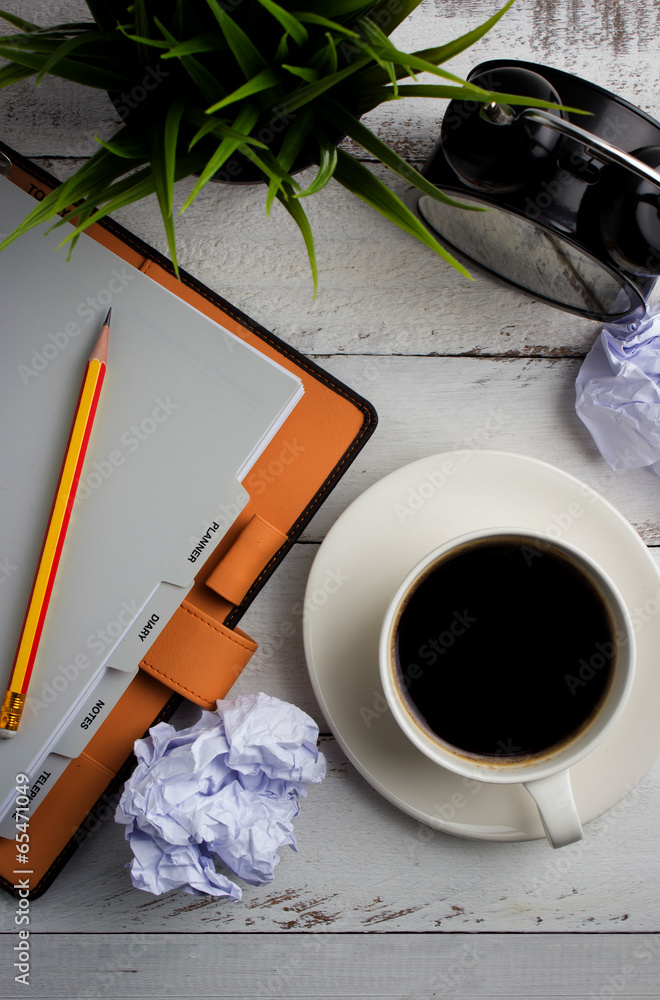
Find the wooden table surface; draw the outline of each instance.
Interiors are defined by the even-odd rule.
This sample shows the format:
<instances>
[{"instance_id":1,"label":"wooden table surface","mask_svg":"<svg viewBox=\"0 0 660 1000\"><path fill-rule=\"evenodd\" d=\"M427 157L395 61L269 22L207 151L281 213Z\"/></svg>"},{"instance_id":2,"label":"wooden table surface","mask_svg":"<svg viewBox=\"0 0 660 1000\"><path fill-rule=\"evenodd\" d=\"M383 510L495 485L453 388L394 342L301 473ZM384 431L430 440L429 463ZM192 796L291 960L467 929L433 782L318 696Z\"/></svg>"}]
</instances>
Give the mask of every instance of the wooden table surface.
<instances>
[{"instance_id":1,"label":"wooden table surface","mask_svg":"<svg viewBox=\"0 0 660 1000\"><path fill-rule=\"evenodd\" d=\"M131 856L121 828L109 817L84 843L48 892L31 906L31 987L13 983L14 900L0 898L2 997L342 998L657 997L660 993L660 871L657 844L660 821L660 770L658 766L614 809L588 825L583 843L555 852L543 841L508 844L461 840L421 825L382 798L347 761L327 728L313 696L304 660L299 608L311 563L327 530L352 500L383 476L419 457L457 447L500 448L547 460L595 487L631 521L649 546L660 546L660 482L650 471L611 473L574 411L574 379L599 327L529 299L482 276L471 284L334 183L308 205L318 249L321 286L316 300L300 235L278 204L267 220L262 189L209 185L179 225L180 260L190 272L374 402L381 421L376 433L240 624L261 644L232 693L264 691L298 704L318 720L329 765L326 781L312 789L295 824L300 853L284 850L270 886L245 887L241 903L178 894L156 897L134 890L125 866ZM660 7L656 0L520 0L490 36L455 61L453 70L464 73L482 59L505 56L538 61L579 73L660 117ZM63 178L94 150L94 134L110 135L116 118L105 96L49 80L37 91L29 80L0 94L0 138ZM492 0L425 0L395 36L404 48L424 47L456 35L480 23L496 9ZM389 104L369 117L376 131L419 165L436 140L443 106L418 100ZM79 0L3 0L6 8L44 24L78 18L85 8ZM118 220L163 251L166 245L154 199L120 213ZM197 710L185 705L176 724L192 722ZM405 184L388 175L387 181L399 192Z\"/></svg>"}]
</instances>

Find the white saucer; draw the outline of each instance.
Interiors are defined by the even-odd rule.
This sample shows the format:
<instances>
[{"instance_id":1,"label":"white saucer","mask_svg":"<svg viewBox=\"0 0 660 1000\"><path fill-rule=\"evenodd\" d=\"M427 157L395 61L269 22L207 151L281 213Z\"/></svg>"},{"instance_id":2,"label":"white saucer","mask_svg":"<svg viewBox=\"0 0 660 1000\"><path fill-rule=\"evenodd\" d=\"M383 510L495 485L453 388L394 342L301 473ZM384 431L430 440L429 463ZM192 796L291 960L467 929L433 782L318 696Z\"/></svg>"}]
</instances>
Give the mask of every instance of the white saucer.
<instances>
[{"instance_id":1,"label":"white saucer","mask_svg":"<svg viewBox=\"0 0 660 1000\"><path fill-rule=\"evenodd\" d=\"M583 824L615 805L647 772L660 751L660 671L657 667L660 644L660 574L642 539L616 509L584 483L546 463L519 455L495 451L447 452L419 460L383 478L352 503L328 533L313 564L307 584L304 627L305 653L314 690L328 725L350 760L372 785L399 808L427 824L457 836L486 840L513 841L544 837L534 802L522 786L480 784L453 774L430 761L401 733L384 701L378 670L378 637L388 601L405 575L427 552L453 537L479 528L516 525L557 533L594 558L619 588L633 618L637 650L636 675L633 690L622 717L604 743L571 770L575 800Z\"/></svg>"}]
</instances>

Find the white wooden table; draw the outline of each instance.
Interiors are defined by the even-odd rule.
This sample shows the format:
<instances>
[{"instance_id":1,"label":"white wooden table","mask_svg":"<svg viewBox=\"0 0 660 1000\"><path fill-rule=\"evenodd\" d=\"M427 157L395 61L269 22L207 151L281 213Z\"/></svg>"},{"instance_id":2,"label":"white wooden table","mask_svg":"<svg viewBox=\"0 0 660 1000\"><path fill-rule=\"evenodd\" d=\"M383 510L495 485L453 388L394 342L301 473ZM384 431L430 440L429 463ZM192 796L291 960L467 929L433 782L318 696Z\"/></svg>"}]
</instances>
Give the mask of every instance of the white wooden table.
<instances>
[{"instance_id":1,"label":"white wooden table","mask_svg":"<svg viewBox=\"0 0 660 1000\"><path fill-rule=\"evenodd\" d=\"M657 845L660 816L660 764L614 809L588 825L584 842L556 853L541 841L505 844L460 840L423 826L385 801L348 763L325 725L313 695L304 662L299 607L311 562L328 528L355 497L385 474L424 455L458 447L500 448L542 458L585 480L615 504L651 546L660 545L660 481L650 472L611 473L573 411L575 374L598 329L481 277L470 284L334 183L308 206L318 246L321 290L314 301L303 242L279 205L267 220L262 189L209 185L178 227L181 262L188 270L370 399L380 415L379 429L240 624L261 644L232 693L266 691L299 705L318 720L330 769L323 785L313 788L295 825L300 853L284 850L271 886L247 887L239 904L175 893L156 898L131 888L123 830L108 817L78 851L47 893L32 905L31 987L13 983L14 900L0 898L0 997L332 998L655 997L660 994L660 868ZM452 66L459 73L484 59L503 56L544 62L576 72L660 117L660 12L654 0L586 0L577 4L520 0L494 33ZM63 178L94 149L93 134L109 135L115 119L106 98L51 81L36 92L30 81L0 93L0 137ZM403 47L422 47L461 33L493 13L491 0L425 0L396 36ZM419 164L435 142L443 107L421 100L386 106L369 117L380 134ZM80 17L81 0L4 0L4 7L45 24ZM153 199L117 216L128 229L165 251L157 206ZM190 705L177 716L182 726L197 715Z\"/></svg>"}]
</instances>

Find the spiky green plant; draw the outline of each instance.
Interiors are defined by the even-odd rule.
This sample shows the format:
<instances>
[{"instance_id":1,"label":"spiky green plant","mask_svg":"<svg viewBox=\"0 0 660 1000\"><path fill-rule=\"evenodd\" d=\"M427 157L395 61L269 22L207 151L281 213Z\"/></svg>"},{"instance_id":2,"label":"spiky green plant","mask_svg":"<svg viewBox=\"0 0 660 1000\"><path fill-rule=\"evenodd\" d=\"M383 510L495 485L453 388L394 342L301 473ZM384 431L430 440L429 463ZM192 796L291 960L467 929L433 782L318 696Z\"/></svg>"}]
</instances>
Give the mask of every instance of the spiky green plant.
<instances>
[{"instance_id":1,"label":"spiky green plant","mask_svg":"<svg viewBox=\"0 0 660 1000\"><path fill-rule=\"evenodd\" d=\"M110 93L125 122L68 180L40 202L19 227L0 244L0 250L30 228L76 204L76 223L65 239L73 244L87 227L112 212L155 192L160 206L172 261L177 272L173 191L175 182L193 174L197 178L181 210L185 211L208 182L217 176L240 179L250 170L267 184L266 210L278 199L300 227L308 252L316 291L317 273L313 238L302 200L319 191L333 178L405 231L420 239L464 274L468 274L391 191L366 166L336 145L347 135L371 155L432 197L451 201L359 121L362 115L384 102L414 96L546 105L516 96L485 91L449 73L442 65L486 34L512 4L511 0L483 25L452 41L411 53L400 52L387 36L417 7L421 0L264 0L86 0L93 21L43 28L4 11L0 16L19 31L0 37L0 88L34 75L38 86L48 73ZM313 181L303 190L295 177L296 168L305 163L319 166ZM416 74L424 72L442 80L437 83L417 83Z\"/></svg>"}]
</instances>

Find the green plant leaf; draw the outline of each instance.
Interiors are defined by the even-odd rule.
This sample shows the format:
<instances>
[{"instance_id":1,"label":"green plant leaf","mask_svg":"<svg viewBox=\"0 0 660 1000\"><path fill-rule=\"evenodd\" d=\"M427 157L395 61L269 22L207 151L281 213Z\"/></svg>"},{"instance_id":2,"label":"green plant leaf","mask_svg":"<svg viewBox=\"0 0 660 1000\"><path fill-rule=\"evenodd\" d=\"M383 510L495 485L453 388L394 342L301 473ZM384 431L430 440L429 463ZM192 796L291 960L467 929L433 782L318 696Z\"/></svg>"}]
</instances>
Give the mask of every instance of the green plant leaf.
<instances>
[{"instance_id":1,"label":"green plant leaf","mask_svg":"<svg viewBox=\"0 0 660 1000\"><path fill-rule=\"evenodd\" d=\"M366 150L408 182L435 199L456 207L472 210L481 210L478 206L466 205L444 194L417 170L379 138L337 102L327 98L323 101L322 114L334 126L358 143Z\"/></svg>"},{"instance_id":2,"label":"green plant leaf","mask_svg":"<svg viewBox=\"0 0 660 1000\"><path fill-rule=\"evenodd\" d=\"M110 196L105 204L101 207L95 207L91 198L76 209L80 214L78 223L74 221L72 230L68 233L58 246L60 248L70 241L74 246L80 234L112 212L150 195L155 192L155 183L150 166L148 166L106 189L105 195ZM64 225L70 220L65 217L59 219L50 227L50 231Z\"/></svg>"},{"instance_id":3,"label":"green plant leaf","mask_svg":"<svg viewBox=\"0 0 660 1000\"><path fill-rule=\"evenodd\" d=\"M193 56L179 56L180 61L188 76L199 89L207 102L212 102L217 100L219 96L224 96L224 88L215 75ZM177 40L161 22L155 16L154 21L166 40L171 45L177 45Z\"/></svg>"},{"instance_id":4,"label":"green plant leaf","mask_svg":"<svg viewBox=\"0 0 660 1000\"><path fill-rule=\"evenodd\" d=\"M59 188L47 195L41 202L39 202L36 206L20 224L0 242L0 251L4 249L26 232L35 226L51 218L55 213L55 207L60 190Z\"/></svg>"},{"instance_id":5,"label":"green plant leaf","mask_svg":"<svg viewBox=\"0 0 660 1000\"><path fill-rule=\"evenodd\" d=\"M447 61L472 46L490 31L494 25L498 22L511 7L516 0L510 0L498 12L477 28L441 46L418 51L413 54L435 64Z\"/></svg>"},{"instance_id":6,"label":"green plant leaf","mask_svg":"<svg viewBox=\"0 0 660 1000\"><path fill-rule=\"evenodd\" d=\"M259 148L267 148L266 144L254 137L237 131L228 125L225 120L210 116L200 111L187 109L186 114L186 119L189 124L200 126L188 145L189 152L202 138L208 135L213 135L219 138L234 138L238 140L239 144L246 143Z\"/></svg>"},{"instance_id":7,"label":"green plant leaf","mask_svg":"<svg viewBox=\"0 0 660 1000\"><path fill-rule=\"evenodd\" d=\"M324 0L323 6L324 12L329 18L350 17L374 8L373 0Z\"/></svg>"},{"instance_id":8,"label":"green plant leaf","mask_svg":"<svg viewBox=\"0 0 660 1000\"><path fill-rule=\"evenodd\" d=\"M141 36L148 39L151 35L150 30L149 17L146 9L145 0L132 0L132 6L128 9L132 10L134 21L134 29L136 36ZM138 51L142 61L146 62L149 58L143 42L138 42Z\"/></svg>"},{"instance_id":9,"label":"green plant leaf","mask_svg":"<svg viewBox=\"0 0 660 1000\"><path fill-rule=\"evenodd\" d=\"M148 144L144 136L137 136L133 139L120 143L113 140L105 140L96 135L94 137L96 142L109 152L118 157L126 159L141 159L145 162L148 158L149 150Z\"/></svg>"},{"instance_id":10,"label":"green plant leaf","mask_svg":"<svg viewBox=\"0 0 660 1000\"><path fill-rule=\"evenodd\" d=\"M343 25L336 21L313 12L303 11L293 11L292 14L302 23L314 24L325 27L349 37L359 39L359 36L357 32Z\"/></svg>"},{"instance_id":11,"label":"green plant leaf","mask_svg":"<svg viewBox=\"0 0 660 1000\"><path fill-rule=\"evenodd\" d=\"M290 36L285 32L282 36L278 45L274 58L274 62L278 64L282 63L284 60L289 58L289 44Z\"/></svg>"},{"instance_id":12,"label":"green plant leaf","mask_svg":"<svg viewBox=\"0 0 660 1000\"><path fill-rule=\"evenodd\" d=\"M107 0L85 0L87 6L96 24L104 30L110 30L114 28L117 22L117 5Z\"/></svg>"},{"instance_id":13,"label":"green plant leaf","mask_svg":"<svg viewBox=\"0 0 660 1000\"><path fill-rule=\"evenodd\" d=\"M264 179L274 186L276 193L282 189L284 182L295 183L288 173L281 168L274 157L267 151L263 151L256 153L253 148L247 146L242 149L243 155L259 168L264 175Z\"/></svg>"},{"instance_id":14,"label":"green plant leaf","mask_svg":"<svg viewBox=\"0 0 660 1000\"><path fill-rule=\"evenodd\" d=\"M267 184L266 211L277 197L294 218L305 239L317 291L316 259L310 226L300 200L320 191L334 177L356 196L462 269L392 191L359 162L335 147L337 130L361 144L366 152L430 196L461 205L448 198L361 123L358 116L383 102L413 96L498 102L531 107L559 107L517 96L483 90L444 69L442 64L482 38L511 7L511 0L476 29L444 44L406 54L388 39L392 32L418 5L421 0L325 0L300 12L300 0L237 0L237 4L216 0L86 0L94 23L74 22L43 28L10 13L0 12L17 34L0 36L0 58L9 60L0 69L0 89L36 73L39 84L47 73L117 94L134 87L150 61L162 58L172 77L148 105L150 114L137 114L109 140L98 140L101 148L63 185L42 201L7 240L48 218L58 227L66 221L56 215L75 204L79 222L66 240L72 247L86 228L109 213L155 192L157 197L175 270L177 266L173 210L175 180L198 172L182 212L237 151L257 167ZM303 192L290 173L304 152L318 164L315 175ZM283 134L277 154L251 134L267 124ZM418 84L414 74L424 72L442 78L438 84ZM414 84L402 86L399 79L411 75ZM184 129L188 150L180 149Z\"/></svg>"},{"instance_id":15,"label":"green plant leaf","mask_svg":"<svg viewBox=\"0 0 660 1000\"><path fill-rule=\"evenodd\" d=\"M120 157L102 148L96 152L65 182L53 192L55 209L52 214L56 214L89 195L90 190L98 190L101 194L108 185L124 174L135 169L147 161L147 151L142 155L133 159ZM136 137L132 129L125 125L113 136L112 141L121 146L135 141ZM48 195L42 205L52 196Z\"/></svg>"},{"instance_id":16,"label":"green plant leaf","mask_svg":"<svg viewBox=\"0 0 660 1000\"><path fill-rule=\"evenodd\" d=\"M420 50L408 55L407 59L414 57L436 65L447 61L472 46L490 31L493 26L500 20L516 0L510 0L498 12L477 28L443 45ZM386 83L386 78L382 72L375 68L362 75L366 83ZM405 70L409 63L402 61L398 79L408 75Z\"/></svg>"},{"instance_id":17,"label":"green plant leaf","mask_svg":"<svg viewBox=\"0 0 660 1000\"><path fill-rule=\"evenodd\" d=\"M192 203L202 189L227 160L241 145L241 140L225 136L220 143L215 152L209 159L203 169L193 189L186 200L180 212L181 215ZM241 108L232 126L235 132L248 135L259 119L260 110L250 103Z\"/></svg>"},{"instance_id":18,"label":"green plant leaf","mask_svg":"<svg viewBox=\"0 0 660 1000\"><path fill-rule=\"evenodd\" d=\"M338 149L338 161L334 176L339 183L407 233L414 236L442 257L464 276L471 279L469 272L430 234L426 228L395 194L364 166L342 150Z\"/></svg>"},{"instance_id":19,"label":"green plant leaf","mask_svg":"<svg viewBox=\"0 0 660 1000\"><path fill-rule=\"evenodd\" d=\"M318 286L318 273L314 242L313 236L309 222L300 202L291 197L292 192L278 190L276 196L299 227L303 237L307 251L312 273L314 289L314 297L316 297Z\"/></svg>"},{"instance_id":20,"label":"green plant leaf","mask_svg":"<svg viewBox=\"0 0 660 1000\"><path fill-rule=\"evenodd\" d=\"M413 75L412 70L429 73L449 80L465 87L472 87L475 92L485 93L484 89L475 85L452 73L439 67L428 61L417 56L399 51L392 44L383 45L372 43L372 48L377 55L402 68L404 72L395 74L399 78Z\"/></svg>"},{"instance_id":21,"label":"green plant leaf","mask_svg":"<svg viewBox=\"0 0 660 1000\"><path fill-rule=\"evenodd\" d=\"M173 199L173 188L175 179L177 156L177 149L181 122L185 107L185 101L184 97L177 97L168 109L164 128L163 147L165 166L165 178L167 199L166 203L168 211L172 213Z\"/></svg>"},{"instance_id":22,"label":"green plant leaf","mask_svg":"<svg viewBox=\"0 0 660 1000\"><path fill-rule=\"evenodd\" d=\"M80 63L64 58L58 62L57 76L94 88L109 91L121 91L132 84L129 78L109 70L105 70L98 67ZM43 55L24 51L8 45L3 45L0 39L0 58L4 58L36 71L40 70L46 60Z\"/></svg>"},{"instance_id":23,"label":"green plant leaf","mask_svg":"<svg viewBox=\"0 0 660 1000\"><path fill-rule=\"evenodd\" d=\"M144 36L137 35L121 25L117 25L118 29L127 39L136 43L136 45L146 46L163 50L170 51L170 45L165 41ZM143 55L142 60L147 62L147 57Z\"/></svg>"},{"instance_id":24,"label":"green plant leaf","mask_svg":"<svg viewBox=\"0 0 660 1000\"><path fill-rule=\"evenodd\" d=\"M203 35L199 35L184 42L180 42L163 55L163 59L179 58L183 56L222 50L227 51L227 43L223 36L217 32L210 32Z\"/></svg>"},{"instance_id":25,"label":"green plant leaf","mask_svg":"<svg viewBox=\"0 0 660 1000\"><path fill-rule=\"evenodd\" d=\"M81 232L108 215L155 192L156 184L150 167L148 166L110 186L106 191L109 200L101 207L90 210L91 204L84 203L79 209L86 216L85 221L78 225L65 237L60 246L76 238ZM198 155L187 154L177 161L174 180L179 180L200 169L204 160ZM60 227L69 220L59 218L52 228Z\"/></svg>"},{"instance_id":26,"label":"green plant leaf","mask_svg":"<svg viewBox=\"0 0 660 1000\"><path fill-rule=\"evenodd\" d=\"M282 68L292 74L302 79L308 83L313 83L317 81L319 75L317 70L304 67L293 66L288 64L283 63Z\"/></svg>"},{"instance_id":27,"label":"green plant leaf","mask_svg":"<svg viewBox=\"0 0 660 1000\"><path fill-rule=\"evenodd\" d=\"M400 85L398 97L389 87L383 87L381 93L386 94L378 103L398 99L406 96L425 97L440 97L452 99L479 101L483 103L497 102L513 105L524 105L528 107L562 110L577 114L586 115L591 113L584 110L526 97L522 95L493 92L478 91L463 87L456 87L440 85L411 84L413 85Z\"/></svg>"},{"instance_id":28,"label":"green plant leaf","mask_svg":"<svg viewBox=\"0 0 660 1000\"><path fill-rule=\"evenodd\" d=\"M368 11L369 18L375 23L379 24L385 34L390 35L396 27L404 21L419 5L422 0L399 0L395 2L391 0L378 0Z\"/></svg>"},{"instance_id":29,"label":"green plant leaf","mask_svg":"<svg viewBox=\"0 0 660 1000\"><path fill-rule=\"evenodd\" d=\"M175 228L171 210L167 212L168 190L165 176L166 172L164 161L161 159L158 142L154 134L151 149L151 168L154 184L168 243L169 252L177 277L179 277L179 272L177 256Z\"/></svg>"},{"instance_id":30,"label":"green plant leaf","mask_svg":"<svg viewBox=\"0 0 660 1000\"><path fill-rule=\"evenodd\" d=\"M365 50L377 64L396 89L397 81L394 65L391 60L390 53L397 51L380 29L367 18L363 18L358 23L362 33L368 40L369 44L365 46Z\"/></svg>"},{"instance_id":31,"label":"green plant leaf","mask_svg":"<svg viewBox=\"0 0 660 1000\"><path fill-rule=\"evenodd\" d=\"M132 10L134 19L134 26L136 34L142 35L148 37L149 35L149 20L145 4L145 0L132 0L132 3L128 9Z\"/></svg>"},{"instance_id":32,"label":"green plant leaf","mask_svg":"<svg viewBox=\"0 0 660 1000\"><path fill-rule=\"evenodd\" d=\"M315 177L308 187L293 196L296 198L306 197L316 193L326 186L333 176L336 169L338 159L337 146L320 133L316 136L319 148L318 171Z\"/></svg>"},{"instance_id":33,"label":"green plant leaf","mask_svg":"<svg viewBox=\"0 0 660 1000\"><path fill-rule=\"evenodd\" d=\"M172 215L173 209L173 194L176 163L176 150L181 119L184 108L184 102L180 97L168 109L164 128L161 132L161 124L156 121L151 124L149 130L149 138L151 166L155 189L165 228L171 258L177 277L179 277L174 223Z\"/></svg>"},{"instance_id":34,"label":"green plant leaf","mask_svg":"<svg viewBox=\"0 0 660 1000\"><path fill-rule=\"evenodd\" d=\"M80 47L99 41L105 44L110 40L107 34L102 32L87 32L69 39L52 52L48 59L44 62L35 79L35 84L39 85L46 74L51 73L59 61Z\"/></svg>"},{"instance_id":35,"label":"green plant leaf","mask_svg":"<svg viewBox=\"0 0 660 1000\"><path fill-rule=\"evenodd\" d=\"M246 78L250 79L266 67L267 63L250 38L242 28L227 14L216 0L206 0L216 19L231 50Z\"/></svg>"},{"instance_id":36,"label":"green plant leaf","mask_svg":"<svg viewBox=\"0 0 660 1000\"><path fill-rule=\"evenodd\" d=\"M206 113L211 114L237 101L271 88L279 83L279 76L272 68L267 67L243 85L213 105L206 109Z\"/></svg>"},{"instance_id":37,"label":"green plant leaf","mask_svg":"<svg viewBox=\"0 0 660 1000\"><path fill-rule=\"evenodd\" d=\"M334 38L329 32L326 32L326 37L328 41L328 45L326 49L326 56L327 56L322 65L327 65L330 73L334 73L338 71L338 53Z\"/></svg>"},{"instance_id":38,"label":"green plant leaf","mask_svg":"<svg viewBox=\"0 0 660 1000\"><path fill-rule=\"evenodd\" d=\"M8 236L0 244L0 251L10 244L16 239L35 226L54 217L74 204L89 191L93 180L105 190L109 182L132 167L102 149L96 153L68 180L48 194Z\"/></svg>"},{"instance_id":39,"label":"green plant leaf","mask_svg":"<svg viewBox=\"0 0 660 1000\"><path fill-rule=\"evenodd\" d=\"M0 10L0 18L4 20L23 31L28 32L36 31L40 30L40 26L24 19L10 12Z\"/></svg>"},{"instance_id":40,"label":"green plant leaf","mask_svg":"<svg viewBox=\"0 0 660 1000\"><path fill-rule=\"evenodd\" d=\"M257 0L261 5L265 9L274 17L291 36L298 46L303 46L309 37L308 33L304 26L297 18L294 14L286 10L272 0Z\"/></svg>"},{"instance_id":41,"label":"green plant leaf","mask_svg":"<svg viewBox=\"0 0 660 1000\"><path fill-rule=\"evenodd\" d=\"M351 76L370 61L370 56L364 56L340 71L329 75L314 83L297 89L293 94L278 103L277 111L283 116L307 104L335 85Z\"/></svg>"},{"instance_id":42,"label":"green plant leaf","mask_svg":"<svg viewBox=\"0 0 660 1000\"><path fill-rule=\"evenodd\" d=\"M21 66L15 63L8 63L0 68L0 89L11 85L34 74L36 70Z\"/></svg>"},{"instance_id":43,"label":"green plant leaf","mask_svg":"<svg viewBox=\"0 0 660 1000\"><path fill-rule=\"evenodd\" d=\"M86 29L84 31L52 30L37 31L26 34L8 35L0 36L0 43L6 46L10 46L14 51L35 54L42 54L46 57L58 50L65 43L72 39L77 39L78 43L87 41L87 37L93 33L102 36L102 43L88 42L85 60L91 63L112 61L112 50L117 51L117 37L115 33L92 32Z\"/></svg>"},{"instance_id":44,"label":"green plant leaf","mask_svg":"<svg viewBox=\"0 0 660 1000\"><path fill-rule=\"evenodd\" d=\"M314 123L314 116L308 109L297 116L286 131L278 156L278 161L283 169L289 171L310 136ZM266 203L266 210L269 214L279 186L278 182L271 180L269 184Z\"/></svg>"},{"instance_id":45,"label":"green plant leaf","mask_svg":"<svg viewBox=\"0 0 660 1000\"><path fill-rule=\"evenodd\" d=\"M189 143L188 148L189 151L193 149L196 144L209 134L217 134L216 129L219 124L222 124L220 120L210 116L198 129L198 130L193 136Z\"/></svg>"},{"instance_id":46,"label":"green plant leaf","mask_svg":"<svg viewBox=\"0 0 660 1000\"><path fill-rule=\"evenodd\" d=\"M282 165L278 157L266 148L257 153L252 146L247 145L241 148L243 155L257 166L275 187L277 192L286 186L286 190L300 189L300 186Z\"/></svg>"}]
</instances>

